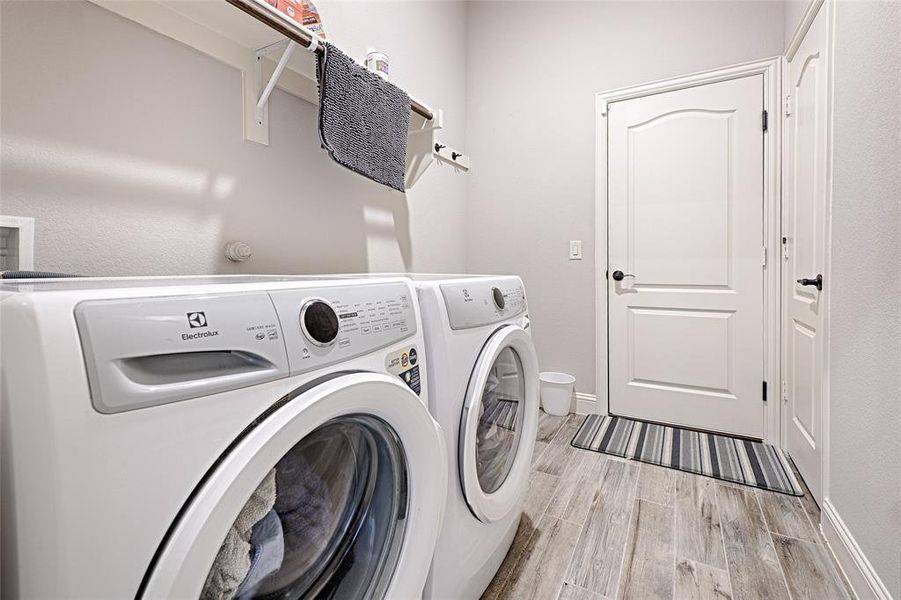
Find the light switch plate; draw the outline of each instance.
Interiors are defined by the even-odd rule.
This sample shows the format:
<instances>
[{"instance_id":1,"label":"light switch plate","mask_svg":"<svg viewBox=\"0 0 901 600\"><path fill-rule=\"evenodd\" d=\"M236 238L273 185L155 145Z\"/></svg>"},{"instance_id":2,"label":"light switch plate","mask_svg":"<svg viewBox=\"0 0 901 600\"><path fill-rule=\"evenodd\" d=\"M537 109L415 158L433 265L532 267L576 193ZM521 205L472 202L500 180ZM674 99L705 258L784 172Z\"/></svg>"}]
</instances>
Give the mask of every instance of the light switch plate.
<instances>
[{"instance_id":1,"label":"light switch plate","mask_svg":"<svg viewBox=\"0 0 901 600\"><path fill-rule=\"evenodd\" d=\"M582 240L571 240L569 243L569 260L582 260Z\"/></svg>"}]
</instances>

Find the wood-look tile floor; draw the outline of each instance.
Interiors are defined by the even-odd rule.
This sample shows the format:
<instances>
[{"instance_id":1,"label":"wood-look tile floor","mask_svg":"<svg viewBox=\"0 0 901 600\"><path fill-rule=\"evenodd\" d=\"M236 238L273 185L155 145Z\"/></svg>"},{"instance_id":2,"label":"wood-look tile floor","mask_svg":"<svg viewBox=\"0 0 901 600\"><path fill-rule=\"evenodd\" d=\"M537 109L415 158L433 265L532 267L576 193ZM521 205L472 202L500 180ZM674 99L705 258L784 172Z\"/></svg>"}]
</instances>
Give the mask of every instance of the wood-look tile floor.
<instances>
[{"instance_id":1,"label":"wood-look tile floor","mask_svg":"<svg viewBox=\"0 0 901 600\"><path fill-rule=\"evenodd\" d=\"M530 488L522 520L509 553L482 599L529 598L556 600L651 599L771 600L790 599L833 600L851 597L818 531L819 511L808 495L801 499L571 447L570 443L583 416L555 417L542 413L531 473Z\"/></svg>"}]
</instances>

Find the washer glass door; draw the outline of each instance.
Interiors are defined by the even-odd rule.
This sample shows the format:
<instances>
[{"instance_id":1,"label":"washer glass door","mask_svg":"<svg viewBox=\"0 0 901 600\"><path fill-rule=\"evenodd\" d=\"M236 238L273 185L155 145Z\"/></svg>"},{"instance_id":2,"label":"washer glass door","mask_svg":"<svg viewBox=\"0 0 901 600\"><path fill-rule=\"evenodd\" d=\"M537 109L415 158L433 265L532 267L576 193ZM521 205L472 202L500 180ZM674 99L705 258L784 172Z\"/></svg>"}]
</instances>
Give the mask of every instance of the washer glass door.
<instances>
[{"instance_id":1,"label":"washer glass door","mask_svg":"<svg viewBox=\"0 0 901 600\"><path fill-rule=\"evenodd\" d=\"M459 454L460 475L465 498L473 514L483 522L500 520L522 502L537 430L538 408L538 367L531 339L522 328L506 325L491 336L479 356L470 381L462 415Z\"/></svg>"},{"instance_id":2,"label":"washer glass door","mask_svg":"<svg viewBox=\"0 0 901 600\"><path fill-rule=\"evenodd\" d=\"M210 469L187 500L154 557L136 598L350 598L421 597L436 542L447 489L447 461L443 435L422 401L396 377L360 371L314 381L289 393L247 427Z\"/></svg>"},{"instance_id":3,"label":"washer glass door","mask_svg":"<svg viewBox=\"0 0 901 600\"><path fill-rule=\"evenodd\" d=\"M201 598L361 598L382 597L396 565L406 520L396 518L406 512L407 485L402 446L393 431L385 422L362 414L330 420L299 442L269 471L239 513L218 551L201 593Z\"/></svg>"}]
</instances>

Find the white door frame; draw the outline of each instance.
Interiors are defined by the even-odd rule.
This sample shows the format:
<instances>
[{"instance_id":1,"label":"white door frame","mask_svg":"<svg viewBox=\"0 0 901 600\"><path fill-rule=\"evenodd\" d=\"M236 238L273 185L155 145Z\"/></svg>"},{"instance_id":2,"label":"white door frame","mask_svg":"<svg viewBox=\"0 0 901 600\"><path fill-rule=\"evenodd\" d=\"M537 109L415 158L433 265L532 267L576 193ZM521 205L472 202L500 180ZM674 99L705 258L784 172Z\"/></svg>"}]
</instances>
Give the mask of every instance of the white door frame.
<instances>
[{"instance_id":1,"label":"white door frame","mask_svg":"<svg viewBox=\"0 0 901 600\"><path fill-rule=\"evenodd\" d=\"M781 360L780 322L781 282L781 173L779 168L781 157L781 93L782 57L776 57L596 94L595 222L596 364L596 403L593 412L609 415L608 376L608 312L606 271L608 266L607 231L607 118L608 106L615 102L760 74L764 82L764 109L768 114L768 130L764 139L764 171L766 267L764 290L766 303L764 321L766 339L764 363L767 382L767 401L765 409L764 441L779 445L782 441L781 412Z\"/></svg>"}]
</instances>

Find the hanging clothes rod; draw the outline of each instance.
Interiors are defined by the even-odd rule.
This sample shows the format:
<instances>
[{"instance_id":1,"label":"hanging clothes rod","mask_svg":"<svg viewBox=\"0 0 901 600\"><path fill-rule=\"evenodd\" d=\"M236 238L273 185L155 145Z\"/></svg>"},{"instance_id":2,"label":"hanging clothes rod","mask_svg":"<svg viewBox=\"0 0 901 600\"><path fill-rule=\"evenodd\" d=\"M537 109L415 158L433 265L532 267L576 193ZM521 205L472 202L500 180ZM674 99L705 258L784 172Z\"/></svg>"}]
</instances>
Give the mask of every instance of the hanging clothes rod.
<instances>
[{"instance_id":1,"label":"hanging clothes rod","mask_svg":"<svg viewBox=\"0 0 901 600\"><path fill-rule=\"evenodd\" d=\"M305 48L310 48L314 43L312 33L302 26L270 5L264 0L225 0L230 4L236 7L270 27ZM418 101L411 98L411 110L428 120L432 120L435 116L432 110ZM317 53L323 52L324 48L319 44L312 50Z\"/></svg>"}]
</instances>

